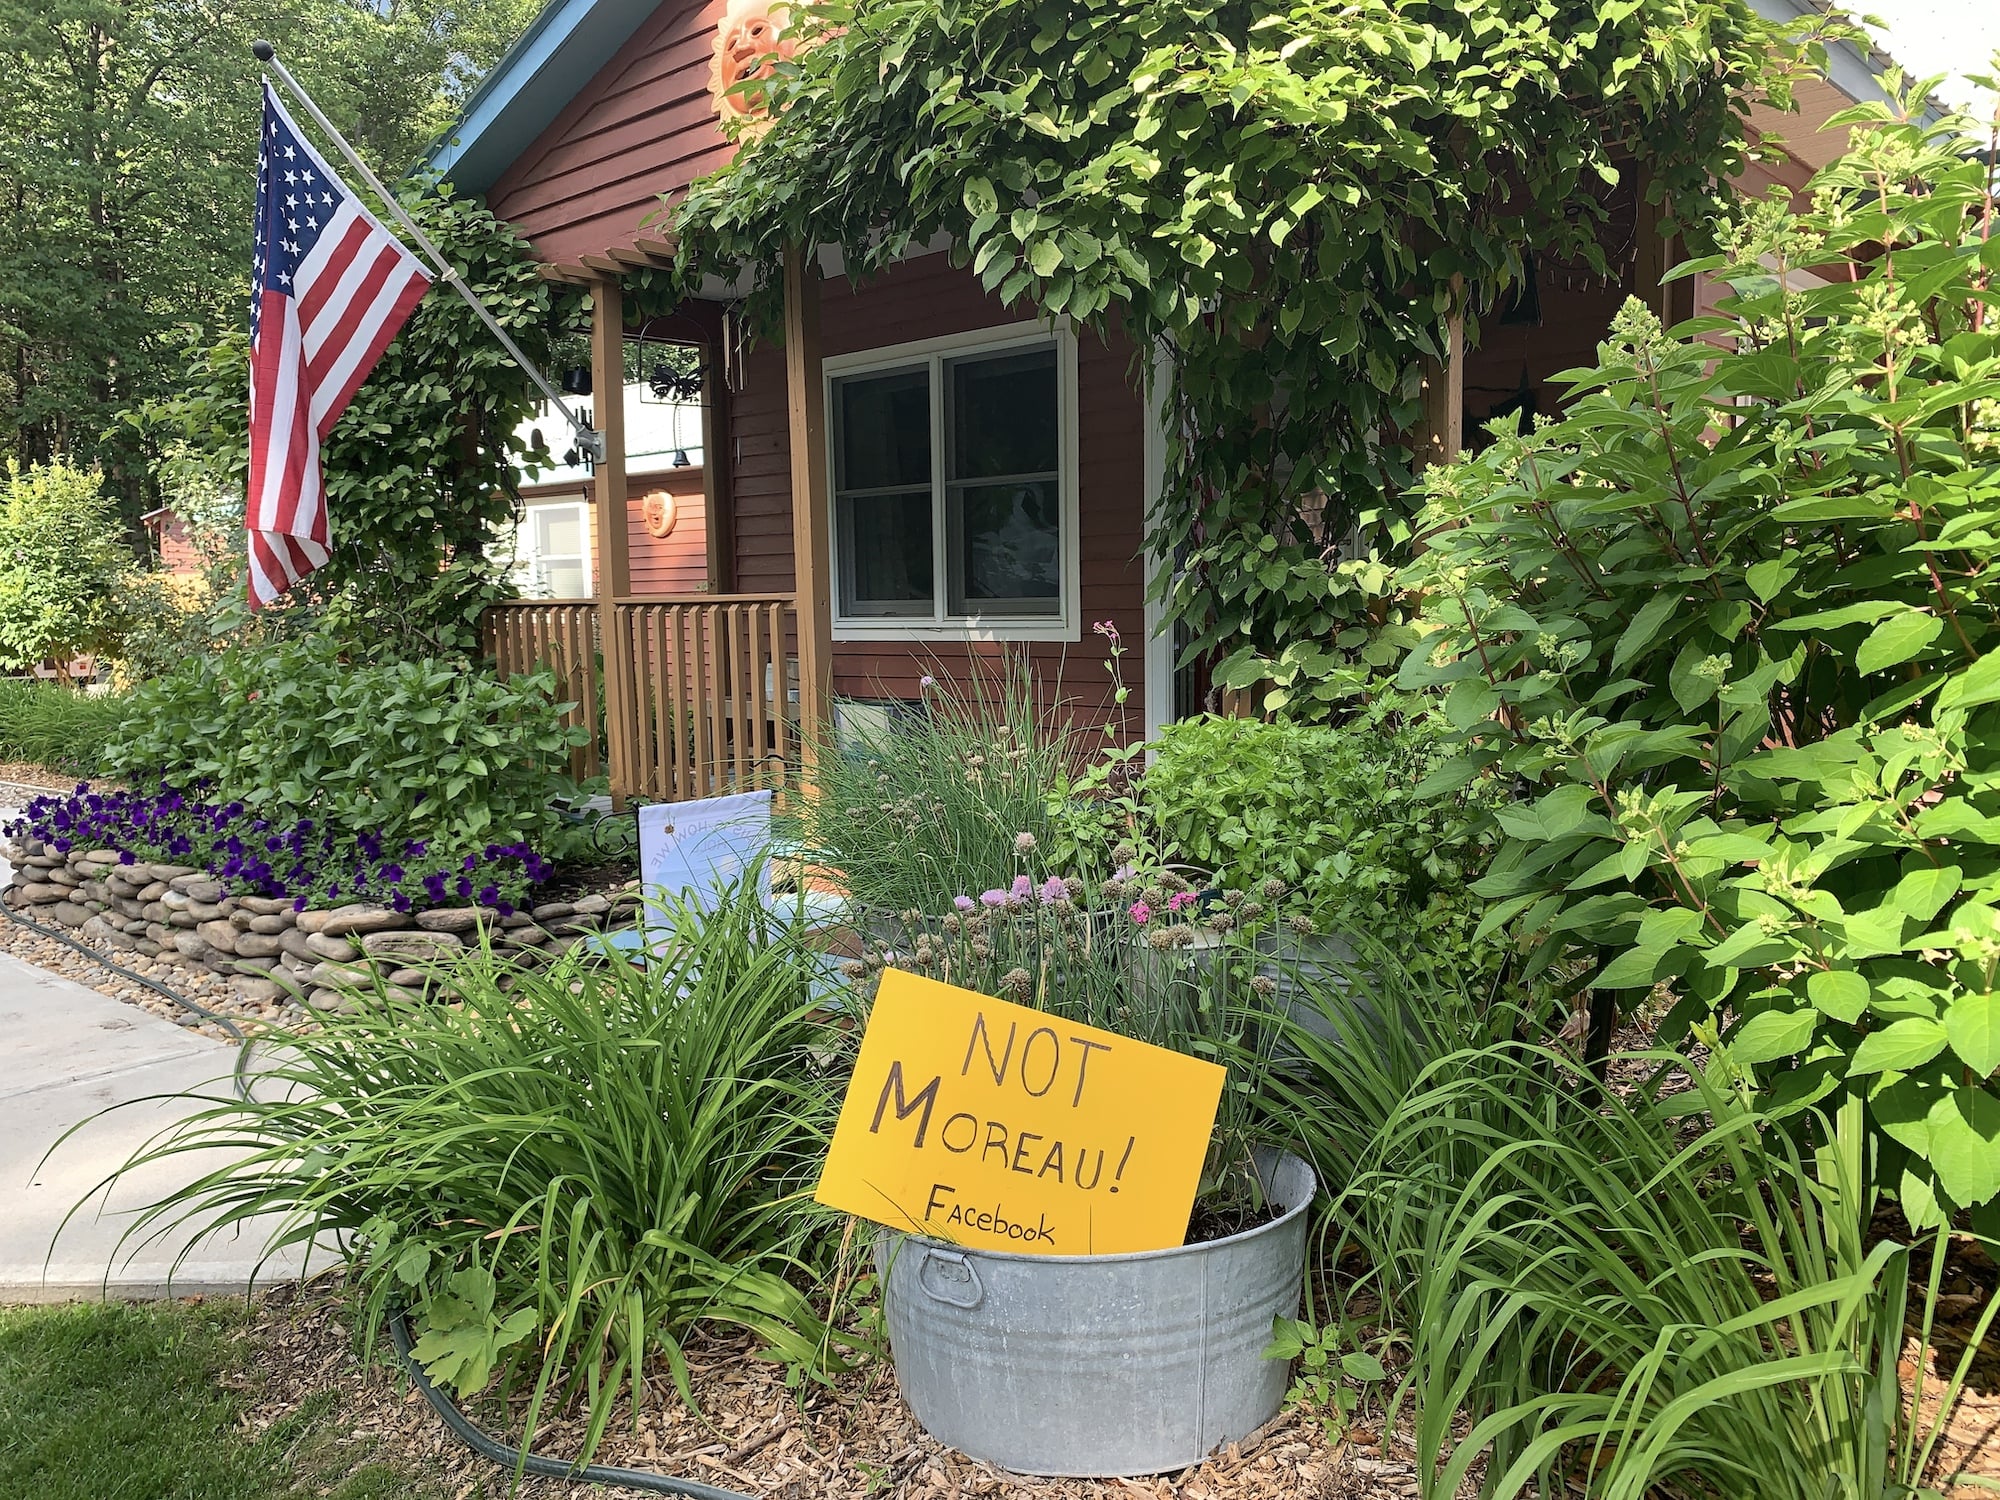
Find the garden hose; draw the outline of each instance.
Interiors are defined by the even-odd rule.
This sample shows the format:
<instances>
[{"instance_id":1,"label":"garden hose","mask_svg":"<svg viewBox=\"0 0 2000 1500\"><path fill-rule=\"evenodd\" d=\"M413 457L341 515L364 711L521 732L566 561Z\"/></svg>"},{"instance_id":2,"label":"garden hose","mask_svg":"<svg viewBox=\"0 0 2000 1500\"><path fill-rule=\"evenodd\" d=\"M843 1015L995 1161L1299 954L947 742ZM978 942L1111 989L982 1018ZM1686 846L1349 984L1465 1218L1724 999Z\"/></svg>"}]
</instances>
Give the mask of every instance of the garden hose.
<instances>
[{"instance_id":1,"label":"garden hose","mask_svg":"<svg viewBox=\"0 0 2000 1500\"><path fill-rule=\"evenodd\" d=\"M431 1383L413 1356L413 1344L403 1308L391 1307L388 1317L390 1335L407 1373L454 1435L473 1451L514 1473L586 1483L614 1485L700 1500L753 1500L749 1495L692 1480L650 1472L598 1465L577 1465L560 1460L521 1452L486 1433L471 1421L454 1399Z\"/></svg>"},{"instance_id":2,"label":"garden hose","mask_svg":"<svg viewBox=\"0 0 2000 1500\"><path fill-rule=\"evenodd\" d=\"M161 982L119 965L99 950L83 944L63 931L32 920L11 906L0 903L0 909L15 923L41 936L61 943L122 978L142 986L185 1008L203 1020L215 1023L231 1035L239 1046L233 1072L233 1085L239 1097L248 1100L251 1096L247 1068L255 1038L247 1035L230 1017L211 1010Z\"/></svg>"}]
</instances>

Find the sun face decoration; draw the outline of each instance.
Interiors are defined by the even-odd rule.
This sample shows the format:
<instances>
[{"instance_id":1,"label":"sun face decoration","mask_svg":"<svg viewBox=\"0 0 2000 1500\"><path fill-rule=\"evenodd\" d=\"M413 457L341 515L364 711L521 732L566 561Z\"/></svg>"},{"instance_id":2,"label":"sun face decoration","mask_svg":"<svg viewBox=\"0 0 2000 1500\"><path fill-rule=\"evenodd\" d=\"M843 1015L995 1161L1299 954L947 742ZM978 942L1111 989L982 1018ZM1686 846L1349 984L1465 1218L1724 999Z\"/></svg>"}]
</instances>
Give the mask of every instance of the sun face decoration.
<instances>
[{"instance_id":1,"label":"sun face decoration","mask_svg":"<svg viewBox=\"0 0 2000 1500\"><path fill-rule=\"evenodd\" d=\"M744 80L772 78L777 61L795 56L796 44L783 36L789 10L785 0L730 0L719 23L709 87L718 117L724 122L752 123L764 117L765 96L762 90L729 91Z\"/></svg>"},{"instance_id":2,"label":"sun face decoration","mask_svg":"<svg viewBox=\"0 0 2000 1500\"><path fill-rule=\"evenodd\" d=\"M664 539L673 531L677 521L677 504L674 496L664 491L652 491L643 495L641 502L642 521L646 531L655 538Z\"/></svg>"}]
</instances>

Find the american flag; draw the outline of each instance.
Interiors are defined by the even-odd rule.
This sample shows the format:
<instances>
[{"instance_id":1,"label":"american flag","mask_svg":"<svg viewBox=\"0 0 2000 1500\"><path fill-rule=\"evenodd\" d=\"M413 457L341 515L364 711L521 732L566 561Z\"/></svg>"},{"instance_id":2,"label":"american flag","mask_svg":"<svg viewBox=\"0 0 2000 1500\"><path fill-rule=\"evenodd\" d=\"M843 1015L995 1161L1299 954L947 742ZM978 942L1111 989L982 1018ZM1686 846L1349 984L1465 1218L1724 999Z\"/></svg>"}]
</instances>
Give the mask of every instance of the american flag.
<instances>
[{"instance_id":1,"label":"american flag","mask_svg":"<svg viewBox=\"0 0 2000 1500\"><path fill-rule=\"evenodd\" d=\"M253 294L251 309L250 456L247 483L249 602L256 609L269 604L329 558L329 536L319 446L431 283L420 262L356 199L299 131L266 81L254 233Z\"/></svg>"}]
</instances>

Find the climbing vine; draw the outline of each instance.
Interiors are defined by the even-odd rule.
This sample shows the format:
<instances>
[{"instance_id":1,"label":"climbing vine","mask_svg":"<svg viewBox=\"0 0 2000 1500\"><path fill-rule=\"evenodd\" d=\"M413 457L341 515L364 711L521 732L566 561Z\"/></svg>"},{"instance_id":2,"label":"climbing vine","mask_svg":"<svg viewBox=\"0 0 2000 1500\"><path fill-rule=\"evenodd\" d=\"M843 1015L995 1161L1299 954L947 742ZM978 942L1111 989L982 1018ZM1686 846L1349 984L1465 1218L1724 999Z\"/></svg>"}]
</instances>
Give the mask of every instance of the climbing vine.
<instances>
[{"instance_id":1,"label":"climbing vine","mask_svg":"<svg viewBox=\"0 0 2000 1500\"><path fill-rule=\"evenodd\" d=\"M486 550L513 516L516 492L513 433L541 399L530 381L456 293L434 284L330 434L322 453L332 546L331 561L290 597L280 616L305 610L354 641L422 655L473 648L479 610L506 590ZM543 281L524 242L480 205L409 186L404 204L532 359L544 360L553 337L585 325L580 299ZM135 420L196 450L211 473L239 494L247 458L248 337L241 329L193 353L186 390L137 414Z\"/></svg>"},{"instance_id":2,"label":"climbing vine","mask_svg":"<svg viewBox=\"0 0 2000 1500\"><path fill-rule=\"evenodd\" d=\"M1455 284L1469 288L1468 323L1519 274L1524 246L1603 269L1599 201L1585 190L1643 164L1647 192L1692 234L1750 150L1745 119L1752 98L1787 106L1792 70L1818 56L1825 34L1787 35L1740 0L916 0L893 5L807 4L794 13L799 48L766 85L773 117L722 171L696 184L676 210L682 278L754 267L753 305L770 315L786 243L838 243L851 275L866 276L942 232L984 285L1007 301L1129 336L1137 350L1166 351L1167 484L1150 523L1154 544L1182 563L1170 604L1226 676L1255 677L1303 659L1322 676L1366 636L1380 560L1408 544L1409 432L1419 412L1421 358L1435 354Z\"/></svg>"}]
</instances>

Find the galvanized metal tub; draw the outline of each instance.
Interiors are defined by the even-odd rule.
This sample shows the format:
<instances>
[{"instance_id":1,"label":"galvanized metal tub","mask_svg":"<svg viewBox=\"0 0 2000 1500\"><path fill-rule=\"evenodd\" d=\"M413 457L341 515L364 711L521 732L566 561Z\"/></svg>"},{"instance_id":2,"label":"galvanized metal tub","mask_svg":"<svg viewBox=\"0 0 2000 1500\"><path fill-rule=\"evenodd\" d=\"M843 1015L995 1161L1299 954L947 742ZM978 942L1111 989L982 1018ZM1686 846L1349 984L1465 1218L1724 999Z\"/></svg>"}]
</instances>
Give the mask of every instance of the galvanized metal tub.
<instances>
[{"instance_id":1,"label":"galvanized metal tub","mask_svg":"<svg viewBox=\"0 0 2000 1500\"><path fill-rule=\"evenodd\" d=\"M1264 1157L1264 1177L1284 1214L1272 1222L1218 1241L1154 1252L1092 1256L1037 1256L967 1249L885 1231L875 1245L898 1384L915 1417L929 1433L970 1456L1027 1474L1098 1477L1152 1474L1188 1467L1227 1442L1243 1439L1276 1415L1288 1386L1288 1362L1263 1358L1275 1317L1296 1315L1301 1290L1308 1211L1317 1186L1311 1167L1295 1156Z\"/></svg>"}]
</instances>

